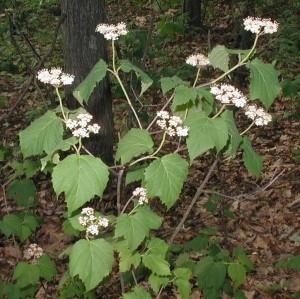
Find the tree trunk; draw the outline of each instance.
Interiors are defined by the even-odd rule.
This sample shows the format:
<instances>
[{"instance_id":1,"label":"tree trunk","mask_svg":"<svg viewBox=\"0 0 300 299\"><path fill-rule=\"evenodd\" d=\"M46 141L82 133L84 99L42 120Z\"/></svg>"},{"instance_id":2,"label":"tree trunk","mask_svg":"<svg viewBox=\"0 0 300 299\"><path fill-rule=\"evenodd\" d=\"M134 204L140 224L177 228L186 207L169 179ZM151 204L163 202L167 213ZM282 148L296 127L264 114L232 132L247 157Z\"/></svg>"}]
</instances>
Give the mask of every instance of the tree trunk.
<instances>
[{"instance_id":1,"label":"tree trunk","mask_svg":"<svg viewBox=\"0 0 300 299\"><path fill-rule=\"evenodd\" d=\"M190 24L195 26L200 27L202 26L201 9L201 0L188 0L188 10L190 18Z\"/></svg>"},{"instance_id":2,"label":"tree trunk","mask_svg":"<svg viewBox=\"0 0 300 299\"><path fill-rule=\"evenodd\" d=\"M70 87L65 89L65 95L68 107L72 109L77 108L78 104L72 93L74 88L81 82L82 82L95 65L101 58L107 62L107 46L106 41L101 34L95 32L97 24L105 22L105 0L61 0L62 9L62 13L66 15L63 27L63 51L65 70L68 73L75 75L75 83ZM88 150L96 156L101 157L105 162L109 163L113 161L112 152L114 140L114 130L111 95L110 84L107 77L97 85L88 102L87 111L93 115L93 123L98 123L101 127L99 134L91 134L89 138L84 140L84 144Z\"/></svg>"}]
</instances>

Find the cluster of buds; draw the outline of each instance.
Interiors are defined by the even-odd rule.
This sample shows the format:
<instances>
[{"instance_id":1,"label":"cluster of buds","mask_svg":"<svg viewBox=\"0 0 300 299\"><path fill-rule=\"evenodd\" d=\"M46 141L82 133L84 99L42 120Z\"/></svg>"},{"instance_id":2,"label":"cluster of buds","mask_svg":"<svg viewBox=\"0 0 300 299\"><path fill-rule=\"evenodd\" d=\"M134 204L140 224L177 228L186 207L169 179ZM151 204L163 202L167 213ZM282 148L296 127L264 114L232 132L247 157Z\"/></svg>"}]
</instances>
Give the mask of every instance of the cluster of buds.
<instances>
[{"instance_id":1,"label":"cluster of buds","mask_svg":"<svg viewBox=\"0 0 300 299\"><path fill-rule=\"evenodd\" d=\"M87 228L86 231L87 235L91 235L96 236L99 234L99 228L102 227L107 227L108 225L108 220L109 219L98 216L100 217L95 216L95 213L93 208L88 207L82 209L81 214L82 216L79 217L78 220L80 224L81 225Z\"/></svg>"},{"instance_id":2,"label":"cluster of buds","mask_svg":"<svg viewBox=\"0 0 300 299\"><path fill-rule=\"evenodd\" d=\"M128 33L128 32L126 28L126 24L122 22L121 22L116 25L108 24L98 24L96 28L96 32L98 32L104 35L104 38L107 40L117 40L120 36L125 35Z\"/></svg>"},{"instance_id":3,"label":"cluster of buds","mask_svg":"<svg viewBox=\"0 0 300 299\"><path fill-rule=\"evenodd\" d=\"M32 259L31 258L35 259L39 259L43 254L43 249L40 247L35 243L31 244L30 244L28 248L24 251L24 258L28 260Z\"/></svg>"},{"instance_id":4,"label":"cluster of buds","mask_svg":"<svg viewBox=\"0 0 300 299\"><path fill-rule=\"evenodd\" d=\"M262 33L265 34L271 34L277 32L279 24L275 21L271 21L271 19L265 19L250 17L248 17L243 20L243 22L245 30L249 31L253 33L258 34Z\"/></svg>"},{"instance_id":5,"label":"cluster of buds","mask_svg":"<svg viewBox=\"0 0 300 299\"><path fill-rule=\"evenodd\" d=\"M201 54L193 54L195 55L191 55L186 59L186 63L196 67L199 68L209 65L210 65L210 61L209 60L205 55Z\"/></svg>"},{"instance_id":6,"label":"cluster of buds","mask_svg":"<svg viewBox=\"0 0 300 299\"><path fill-rule=\"evenodd\" d=\"M156 122L158 126L166 131L169 136L174 136L176 135L180 137L184 137L188 136L189 127L185 126L181 126L182 122L181 118L177 116L170 116L168 112L166 111L160 111L156 113L159 119Z\"/></svg>"},{"instance_id":7,"label":"cluster of buds","mask_svg":"<svg viewBox=\"0 0 300 299\"><path fill-rule=\"evenodd\" d=\"M211 93L215 95L215 98L223 104L233 104L237 107L243 107L246 105L247 101L246 97L237 89L234 86L226 84L222 84L218 85L213 85L211 88Z\"/></svg>"},{"instance_id":8,"label":"cluster of buds","mask_svg":"<svg viewBox=\"0 0 300 299\"><path fill-rule=\"evenodd\" d=\"M147 190L145 188L139 187L137 188L133 191L133 197L137 199L138 199L138 201L139 205L147 204L148 203Z\"/></svg>"},{"instance_id":9,"label":"cluster of buds","mask_svg":"<svg viewBox=\"0 0 300 299\"><path fill-rule=\"evenodd\" d=\"M37 74L37 79L43 83L47 84L51 84L53 86L57 88L60 87L64 85L71 85L73 82L75 77L72 75L62 72L62 68L51 68L50 70L46 69L44 69L40 70Z\"/></svg>"},{"instance_id":10,"label":"cluster of buds","mask_svg":"<svg viewBox=\"0 0 300 299\"><path fill-rule=\"evenodd\" d=\"M258 126L263 126L268 124L272 119L271 115L269 113L265 112L263 108L257 108L257 106L255 105L247 105L245 108L245 115L249 118L254 121L254 123Z\"/></svg>"},{"instance_id":11,"label":"cluster of buds","mask_svg":"<svg viewBox=\"0 0 300 299\"><path fill-rule=\"evenodd\" d=\"M79 114L77 117L78 120L67 119L65 123L66 123L66 127L68 127L72 132L73 136L78 137L89 137L89 134L92 133L96 134L99 132L100 128L101 127L97 124L89 125L87 124L93 119L92 115L88 114Z\"/></svg>"}]
</instances>

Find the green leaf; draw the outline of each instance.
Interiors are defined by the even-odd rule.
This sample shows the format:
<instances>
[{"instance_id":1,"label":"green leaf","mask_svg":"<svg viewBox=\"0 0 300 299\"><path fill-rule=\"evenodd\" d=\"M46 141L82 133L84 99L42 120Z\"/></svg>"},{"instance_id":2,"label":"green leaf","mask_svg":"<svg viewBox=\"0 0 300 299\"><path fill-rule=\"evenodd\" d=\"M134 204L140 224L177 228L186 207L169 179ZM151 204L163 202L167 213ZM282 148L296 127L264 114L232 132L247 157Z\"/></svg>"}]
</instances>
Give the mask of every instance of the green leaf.
<instances>
[{"instance_id":1,"label":"green leaf","mask_svg":"<svg viewBox=\"0 0 300 299\"><path fill-rule=\"evenodd\" d=\"M203 290L203 298L206 299L220 299L220 295L221 291L219 289L211 288L206 288L204 289Z\"/></svg>"},{"instance_id":2,"label":"green leaf","mask_svg":"<svg viewBox=\"0 0 300 299\"><path fill-rule=\"evenodd\" d=\"M133 292L127 293L123 295L123 298L126 299L151 299L151 298L150 294L143 289L138 287L135 287Z\"/></svg>"},{"instance_id":3,"label":"green leaf","mask_svg":"<svg viewBox=\"0 0 300 299\"><path fill-rule=\"evenodd\" d=\"M152 85L153 81L148 75L139 68L127 60L120 60L120 65L122 70L126 73L131 72L129 71L134 71L137 77L141 79L142 83L141 90L140 96L141 95Z\"/></svg>"},{"instance_id":4,"label":"green leaf","mask_svg":"<svg viewBox=\"0 0 300 299\"><path fill-rule=\"evenodd\" d=\"M39 226L40 222L40 218L31 212L23 212L18 215L6 215L0 223L0 228L2 231L7 237L11 235L15 235L19 237L21 241L23 241L27 239L36 229Z\"/></svg>"},{"instance_id":5,"label":"green leaf","mask_svg":"<svg viewBox=\"0 0 300 299\"><path fill-rule=\"evenodd\" d=\"M21 217L22 217L22 222L21 233L19 236L21 241L24 241L36 230L40 223L40 218L31 212L23 212L18 216Z\"/></svg>"},{"instance_id":6,"label":"green leaf","mask_svg":"<svg viewBox=\"0 0 300 299\"><path fill-rule=\"evenodd\" d=\"M177 199L182 189L183 185L188 173L188 163L177 154L168 154L159 159L158 159L153 162L146 168L145 173L145 183L148 193L149 197L159 196L162 202L166 205L168 209L173 206Z\"/></svg>"},{"instance_id":7,"label":"green leaf","mask_svg":"<svg viewBox=\"0 0 300 299\"><path fill-rule=\"evenodd\" d=\"M195 273L198 277L198 282L201 289L205 289L212 288L217 289L221 288L225 280L226 276L226 267L224 263L222 262L215 262L213 258L209 256L203 259L199 262L197 264L195 269Z\"/></svg>"},{"instance_id":8,"label":"green leaf","mask_svg":"<svg viewBox=\"0 0 300 299\"><path fill-rule=\"evenodd\" d=\"M2 220L0 222L0 227L1 231L5 234L6 237L8 237L11 235L15 235L19 236L21 234L22 228L22 219L16 215L10 214L5 216L4 216Z\"/></svg>"},{"instance_id":9,"label":"green leaf","mask_svg":"<svg viewBox=\"0 0 300 299\"><path fill-rule=\"evenodd\" d=\"M187 243L186 243L185 247L184 247L186 251L192 250L193 251L200 251L204 249L208 246L209 242L209 238L205 236L199 236L195 238Z\"/></svg>"},{"instance_id":10,"label":"green leaf","mask_svg":"<svg viewBox=\"0 0 300 299\"><path fill-rule=\"evenodd\" d=\"M40 276L50 282L52 279L57 273L56 267L55 264L50 258L47 254L43 254L38 260L38 266L40 270Z\"/></svg>"},{"instance_id":11,"label":"green leaf","mask_svg":"<svg viewBox=\"0 0 300 299\"><path fill-rule=\"evenodd\" d=\"M174 270L174 274L176 277L176 279L174 281L174 285L176 285L178 289L179 294L180 294L182 299L188 299L191 292L191 285L189 282L189 280L192 274L191 270L186 268L178 268Z\"/></svg>"},{"instance_id":12,"label":"green leaf","mask_svg":"<svg viewBox=\"0 0 300 299\"><path fill-rule=\"evenodd\" d=\"M205 112L208 117L213 111L214 105L214 98L209 89L205 88L197 88L198 97L199 97L202 103ZM202 108L201 110L203 110Z\"/></svg>"},{"instance_id":13,"label":"green leaf","mask_svg":"<svg viewBox=\"0 0 300 299\"><path fill-rule=\"evenodd\" d=\"M166 277L157 276L153 272L149 277L148 281L151 286L151 287L155 292L159 292L159 291L162 286L165 287L168 285L169 279Z\"/></svg>"},{"instance_id":14,"label":"green leaf","mask_svg":"<svg viewBox=\"0 0 300 299\"><path fill-rule=\"evenodd\" d=\"M147 242L146 247L152 252L158 254L158 255L165 256L166 253L169 247L167 243L163 240L158 238L153 237Z\"/></svg>"},{"instance_id":15,"label":"green leaf","mask_svg":"<svg viewBox=\"0 0 300 299\"><path fill-rule=\"evenodd\" d=\"M243 159L245 166L249 172L257 176L257 177L261 174L263 166L263 157L256 153L252 147L251 141L248 137L244 136L243 139L243 143L242 141L241 147L244 151L243 155Z\"/></svg>"},{"instance_id":16,"label":"green leaf","mask_svg":"<svg viewBox=\"0 0 300 299\"><path fill-rule=\"evenodd\" d=\"M228 273L229 277L233 280L234 286L236 288L237 288L242 284L244 283L246 276L246 270L244 266L240 264L234 263L233 263L228 266Z\"/></svg>"},{"instance_id":17,"label":"green leaf","mask_svg":"<svg viewBox=\"0 0 300 299\"><path fill-rule=\"evenodd\" d=\"M62 140L63 130L63 124L61 119L52 111L49 111L41 117L36 120L28 127L19 133L20 139L21 152L25 158L33 155L38 155L43 154L43 150L44 151L49 154Z\"/></svg>"},{"instance_id":18,"label":"green leaf","mask_svg":"<svg viewBox=\"0 0 300 299\"><path fill-rule=\"evenodd\" d=\"M120 160L123 165L130 161L133 158L145 153L152 153L153 149L153 141L148 131L136 128L132 128L119 142L118 147L116 154L116 160L122 159Z\"/></svg>"},{"instance_id":19,"label":"green leaf","mask_svg":"<svg viewBox=\"0 0 300 299\"><path fill-rule=\"evenodd\" d=\"M86 291L89 291L94 288L111 272L114 261L113 250L112 246L109 243L102 239L96 239L91 241L85 240L80 240L76 242L72 248L70 255L70 262L69 267L71 276L74 277L78 275L86 287Z\"/></svg>"},{"instance_id":20,"label":"green leaf","mask_svg":"<svg viewBox=\"0 0 300 299\"><path fill-rule=\"evenodd\" d=\"M189 136L187 138L187 145L189 153L191 160L193 160L198 156L206 151L215 147L218 152L222 150L226 144L228 139L228 131L226 122L223 119L219 118L212 119L207 117L205 112L201 112L199 113L195 113L189 114L186 120L185 124L190 128L189 132Z\"/></svg>"},{"instance_id":21,"label":"green leaf","mask_svg":"<svg viewBox=\"0 0 300 299\"><path fill-rule=\"evenodd\" d=\"M152 212L148 206L144 206L137 209L135 214L129 215L125 213L121 215L117 218L117 222L116 226L115 235L116 238L120 237L124 237L128 244L129 249L132 251L134 250L142 243L146 236L148 236L150 229L158 229L161 224L161 218L156 214Z\"/></svg>"},{"instance_id":22,"label":"green leaf","mask_svg":"<svg viewBox=\"0 0 300 299\"><path fill-rule=\"evenodd\" d=\"M148 168L148 164L143 164L145 165L135 165L131 168L130 168L126 174L125 185L127 185L131 183L136 181L140 181L144 179L144 172L146 168L147 166Z\"/></svg>"},{"instance_id":23,"label":"green leaf","mask_svg":"<svg viewBox=\"0 0 300 299\"><path fill-rule=\"evenodd\" d=\"M221 45L217 45L217 46L213 48L213 49L208 55L209 60L212 66L216 68L218 68L225 72L229 70L229 66L228 68L229 62L229 55L225 46Z\"/></svg>"},{"instance_id":24,"label":"green leaf","mask_svg":"<svg viewBox=\"0 0 300 299\"><path fill-rule=\"evenodd\" d=\"M7 186L7 194L9 198L12 198L16 200L18 206L29 207L34 207L35 205L34 198L35 200L36 194L36 189L34 184L32 180L26 179L22 180L15 180Z\"/></svg>"},{"instance_id":25,"label":"green leaf","mask_svg":"<svg viewBox=\"0 0 300 299\"><path fill-rule=\"evenodd\" d=\"M149 252L145 254L142 259L143 264L154 273L161 276L166 276L171 274L170 271L170 264L160 255L159 255L155 253Z\"/></svg>"},{"instance_id":26,"label":"green leaf","mask_svg":"<svg viewBox=\"0 0 300 299\"><path fill-rule=\"evenodd\" d=\"M40 161L35 161L25 160L23 163L23 167L25 171L26 177L27 178L29 179L30 178L37 174L37 173L40 169L41 164Z\"/></svg>"},{"instance_id":27,"label":"green leaf","mask_svg":"<svg viewBox=\"0 0 300 299\"><path fill-rule=\"evenodd\" d=\"M13 279L17 280L17 285L22 288L27 286L30 285L34 285L38 282L40 274L40 271L38 266L33 264L28 264L24 262L19 262L16 267L13 275Z\"/></svg>"},{"instance_id":28,"label":"green leaf","mask_svg":"<svg viewBox=\"0 0 300 299\"><path fill-rule=\"evenodd\" d=\"M237 151L241 142L242 142L242 137L241 137L239 132L237 129L234 119L233 115L233 111L226 110L221 114L221 118L226 122L230 139L229 151L232 157L236 156Z\"/></svg>"},{"instance_id":29,"label":"green leaf","mask_svg":"<svg viewBox=\"0 0 300 299\"><path fill-rule=\"evenodd\" d=\"M194 88L184 85L179 85L179 86L175 88L174 94L174 98L172 104L172 108L173 112L175 110L177 106L183 105L189 103L189 101L192 101L194 104L197 97L198 93L196 88Z\"/></svg>"},{"instance_id":30,"label":"green leaf","mask_svg":"<svg viewBox=\"0 0 300 299\"><path fill-rule=\"evenodd\" d=\"M172 274L170 272L170 267L169 263L165 260L165 256L168 249L168 246L165 241L157 238L151 238L149 242L145 245L148 249L144 256L143 257L143 264L153 272L158 275L164 276Z\"/></svg>"},{"instance_id":31,"label":"green leaf","mask_svg":"<svg viewBox=\"0 0 300 299\"><path fill-rule=\"evenodd\" d=\"M284 268L289 269L296 271L300 270L300 255L296 255L298 256L293 256L289 258L286 260L279 261L275 266L276 269Z\"/></svg>"},{"instance_id":32,"label":"green leaf","mask_svg":"<svg viewBox=\"0 0 300 299\"><path fill-rule=\"evenodd\" d=\"M274 100L277 96L281 90L281 86L279 82L278 77L280 73L273 68L275 67L271 64L267 64L263 63L260 59L257 58L248 62L245 66L250 69L250 75L251 79L250 84L250 99L254 100L259 98L267 109L271 106Z\"/></svg>"},{"instance_id":33,"label":"green leaf","mask_svg":"<svg viewBox=\"0 0 300 299\"><path fill-rule=\"evenodd\" d=\"M137 268L141 261L141 256L140 254L136 252L134 253L128 248L128 244L126 240L122 241L121 241L114 244L114 249L118 251L120 260L119 263L119 271L121 272L125 272L130 270L132 265L136 268Z\"/></svg>"},{"instance_id":34,"label":"green leaf","mask_svg":"<svg viewBox=\"0 0 300 299\"><path fill-rule=\"evenodd\" d=\"M83 105L83 102L88 103L89 98L97 84L98 83L105 77L107 69L107 65L105 61L101 59L100 59L98 63L94 66L92 70L84 80L84 81L79 84L75 89L73 92L74 97L76 98L81 105Z\"/></svg>"},{"instance_id":35,"label":"green leaf","mask_svg":"<svg viewBox=\"0 0 300 299\"><path fill-rule=\"evenodd\" d=\"M184 81L178 77L176 76L172 76L174 77L165 77L161 78L160 82L161 84L161 86L163 93L164 96L166 93L174 88L179 85L184 84Z\"/></svg>"},{"instance_id":36,"label":"green leaf","mask_svg":"<svg viewBox=\"0 0 300 299\"><path fill-rule=\"evenodd\" d=\"M109 174L107 165L104 164L100 158L97 158L86 155L79 155L73 154L58 163L56 167L54 168L52 176L53 186L58 197L63 192L65 193L67 205L70 213L81 207L85 203L95 196L95 195L102 196L104 190L108 181Z\"/></svg>"}]
</instances>

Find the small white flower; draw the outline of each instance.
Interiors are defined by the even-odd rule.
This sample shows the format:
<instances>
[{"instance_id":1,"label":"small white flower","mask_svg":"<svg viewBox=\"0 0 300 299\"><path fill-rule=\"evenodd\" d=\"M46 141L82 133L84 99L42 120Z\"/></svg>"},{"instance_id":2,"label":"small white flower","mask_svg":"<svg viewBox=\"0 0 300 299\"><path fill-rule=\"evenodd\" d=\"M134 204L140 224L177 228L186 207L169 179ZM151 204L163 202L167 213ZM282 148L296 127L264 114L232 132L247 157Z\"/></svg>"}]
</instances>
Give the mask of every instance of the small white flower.
<instances>
[{"instance_id":1,"label":"small white flower","mask_svg":"<svg viewBox=\"0 0 300 299\"><path fill-rule=\"evenodd\" d=\"M211 93L215 95L215 97L220 103L225 104L233 104L237 107L243 107L246 105L247 101L246 97L237 89L234 86L226 84L221 84L219 85L213 85L211 88Z\"/></svg>"},{"instance_id":2,"label":"small white flower","mask_svg":"<svg viewBox=\"0 0 300 299\"><path fill-rule=\"evenodd\" d=\"M163 119L169 119L170 115L169 117L169 112L165 111L158 111L157 114L157 116Z\"/></svg>"},{"instance_id":3,"label":"small white flower","mask_svg":"<svg viewBox=\"0 0 300 299\"><path fill-rule=\"evenodd\" d=\"M98 225L103 227L107 227L109 224L109 222L107 218L101 218L99 217L98 221Z\"/></svg>"},{"instance_id":4,"label":"small white flower","mask_svg":"<svg viewBox=\"0 0 300 299\"><path fill-rule=\"evenodd\" d=\"M28 248L24 251L24 258L28 260L32 258L37 259L39 259L43 254L43 249L36 244L37 243L31 243Z\"/></svg>"},{"instance_id":5,"label":"small white flower","mask_svg":"<svg viewBox=\"0 0 300 299\"><path fill-rule=\"evenodd\" d=\"M279 24L275 21L271 21L270 19L264 19L252 17L248 17L243 20L245 30L249 31L256 34L262 33L267 34L271 34L277 32Z\"/></svg>"},{"instance_id":6,"label":"small white flower","mask_svg":"<svg viewBox=\"0 0 300 299\"><path fill-rule=\"evenodd\" d=\"M116 40L122 35L126 35L128 32L126 28L126 24L123 22L121 22L116 25L108 24L101 24L97 25L96 30L96 32L98 32L104 35L104 38L108 40Z\"/></svg>"},{"instance_id":7,"label":"small white flower","mask_svg":"<svg viewBox=\"0 0 300 299\"><path fill-rule=\"evenodd\" d=\"M97 124L92 124L94 125L89 125L87 128L88 131L93 133L96 134L98 133L101 127Z\"/></svg>"},{"instance_id":8,"label":"small white flower","mask_svg":"<svg viewBox=\"0 0 300 299\"><path fill-rule=\"evenodd\" d=\"M185 137L188 136L189 128L186 126L182 127L180 126L179 125L176 129L177 136L181 137Z\"/></svg>"},{"instance_id":9,"label":"small white flower","mask_svg":"<svg viewBox=\"0 0 300 299\"><path fill-rule=\"evenodd\" d=\"M165 129L166 128L166 124L167 124L166 120L162 119L161 120L157 120L157 122L156 122L158 126L162 129Z\"/></svg>"},{"instance_id":10,"label":"small white flower","mask_svg":"<svg viewBox=\"0 0 300 299\"><path fill-rule=\"evenodd\" d=\"M70 128L68 129L73 129L77 127L78 126L78 122L76 120L68 119L67 120L65 123L66 123L66 127Z\"/></svg>"},{"instance_id":11,"label":"small white flower","mask_svg":"<svg viewBox=\"0 0 300 299\"><path fill-rule=\"evenodd\" d=\"M73 136L78 137L84 138L87 137L87 138L89 137L89 133L86 129L81 127L82 128L79 128L75 130L72 132Z\"/></svg>"},{"instance_id":12,"label":"small white flower","mask_svg":"<svg viewBox=\"0 0 300 299\"><path fill-rule=\"evenodd\" d=\"M98 225L97 225L91 224L93 225L88 226L87 231L88 234L95 235L95 236L99 234L99 230Z\"/></svg>"},{"instance_id":13,"label":"small white flower","mask_svg":"<svg viewBox=\"0 0 300 299\"><path fill-rule=\"evenodd\" d=\"M167 127L166 131L169 136L171 136L171 137L176 135L176 132L174 128L172 127Z\"/></svg>"},{"instance_id":14,"label":"small white flower","mask_svg":"<svg viewBox=\"0 0 300 299\"><path fill-rule=\"evenodd\" d=\"M73 82L75 77L72 75L65 73L62 72L61 68L51 68L50 70L46 69L43 69L37 72L37 79L43 83L48 84L50 84L55 87L60 87L64 85L71 85Z\"/></svg>"},{"instance_id":15,"label":"small white flower","mask_svg":"<svg viewBox=\"0 0 300 299\"><path fill-rule=\"evenodd\" d=\"M86 207L88 208L83 208L81 212L82 216L83 215L89 216L94 214L94 209L90 207Z\"/></svg>"},{"instance_id":16,"label":"small white flower","mask_svg":"<svg viewBox=\"0 0 300 299\"><path fill-rule=\"evenodd\" d=\"M138 199L138 203L141 205L147 203L148 203L147 190L145 188L140 187L136 188L133 192L133 196Z\"/></svg>"},{"instance_id":17,"label":"small white flower","mask_svg":"<svg viewBox=\"0 0 300 299\"><path fill-rule=\"evenodd\" d=\"M263 110L265 109L259 108L258 109L256 105L249 105L245 107L245 115L249 118L254 121L254 123L258 126L263 126L268 124L272 120L272 116L268 113Z\"/></svg>"},{"instance_id":18,"label":"small white flower","mask_svg":"<svg viewBox=\"0 0 300 299\"><path fill-rule=\"evenodd\" d=\"M169 120L169 125L172 126L176 127L181 124L182 124L182 121L180 117L176 116L171 116Z\"/></svg>"},{"instance_id":19,"label":"small white flower","mask_svg":"<svg viewBox=\"0 0 300 299\"><path fill-rule=\"evenodd\" d=\"M85 227L86 225L87 227L87 223L89 219L87 216L80 216L78 219L78 220L80 224L81 225Z\"/></svg>"},{"instance_id":20,"label":"small white flower","mask_svg":"<svg viewBox=\"0 0 300 299\"><path fill-rule=\"evenodd\" d=\"M195 55L191 55L186 59L186 63L199 68L205 66L210 65L210 62L208 58L202 54L193 54Z\"/></svg>"}]
</instances>

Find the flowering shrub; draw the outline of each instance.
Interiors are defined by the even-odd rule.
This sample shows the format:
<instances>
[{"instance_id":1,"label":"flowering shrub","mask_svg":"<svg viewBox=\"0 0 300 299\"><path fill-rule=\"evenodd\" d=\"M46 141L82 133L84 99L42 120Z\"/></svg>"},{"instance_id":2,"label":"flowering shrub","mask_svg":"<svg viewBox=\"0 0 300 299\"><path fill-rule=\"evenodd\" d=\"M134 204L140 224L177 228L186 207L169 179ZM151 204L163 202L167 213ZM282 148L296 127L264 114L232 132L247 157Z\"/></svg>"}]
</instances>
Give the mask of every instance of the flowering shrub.
<instances>
[{"instance_id":1,"label":"flowering shrub","mask_svg":"<svg viewBox=\"0 0 300 299\"><path fill-rule=\"evenodd\" d=\"M114 170L118 175L117 215L99 215L92 207L82 207L96 196L101 197L107 185L110 169L100 158L92 156L82 145L82 138L88 138L90 133L97 134L101 128L96 124L89 125L93 117L84 111L68 111L64 106L59 90L63 85L72 84L74 77L64 73L58 68L40 71L36 77L43 83L50 84L55 88L59 103L60 112L49 111L20 133L20 145L24 157L38 155L42 157L42 168L49 164L54 164L52 175L53 188L57 196L63 194L67 205L67 220L78 234L82 234L83 238L75 242L66 253L69 257L68 273L70 281L79 279L84 287L84 292L88 292L96 288L111 272L116 262L120 273L131 273L136 281L133 270L142 266L149 270L148 283L158 299L162 289L169 284L174 284L182 299L187 299L191 291L189 280L193 276L197 277L205 298L215 298L224 283L227 273L232 282L231 287L234 293L245 280L246 271L250 271L249 261L243 252L235 255L236 259L220 261L210 255L198 262L195 271L183 265L170 263L166 256L175 237L182 226L189 212L179 222L168 242L153 236L151 230L160 229L163 218L153 211L152 199L157 198L169 209L177 202L188 174L189 166L196 158L209 151L219 159L236 156L237 151L243 151L244 164L250 173L259 176L262 170L262 158L254 151L249 138L245 135L253 125L264 126L271 122L271 116L267 111L280 91L277 72L272 64L267 64L254 57L256 45L261 34L276 32L278 24L269 20L249 17L244 20L245 29L255 33L256 37L252 48L248 50L230 50L222 46L215 47L207 57L202 54L194 54L186 59L186 63L196 67L197 71L193 85L176 77L160 79L162 95L167 101L148 124L143 123L130 98L120 76L121 71L126 73L134 72L141 81L140 96L151 86L152 80L147 74L127 60L116 60L114 41L127 33L126 25L122 23L115 25L99 24L95 30L112 42L112 61L111 66L101 59L88 76L74 91L74 95L81 104L87 103L96 84L104 78L107 72L116 78L133 113L137 128L130 129L120 140L117 145ZM235 87L221 81L234 70L244 65L250 70L250 85L249 95L245 95ZM236 125L233 112L226 109L230 104L242 109L251 122L240 133ZM199 86L200 69L209 65L223 71L219 77ZM151 298L150 293L140 287L136 286L132 292L125 294L124 298ZM124 183L128 185L134 182L139 182L140 186L134 190L131 197L124 201L121 190ZM167 138L180 137L175 139L176 145L171 153L163 154L162 150ZM238 55L239 61L234 67L229 68L229 55ZM57 153L69 150L69 155L60 160ZM250 103L253 100L259 100L266 110ZM191 208L203 188L201 184L191 204ZM203 185L209 178L217 162L214 162ZM204 239L205 243L205 248L210 241Z\"/></svg>"}]
</instances>

